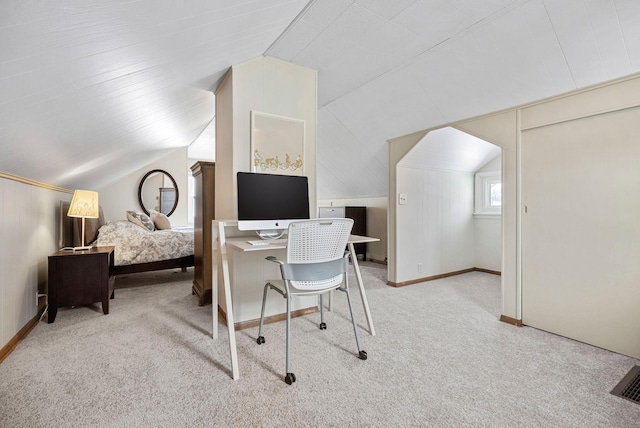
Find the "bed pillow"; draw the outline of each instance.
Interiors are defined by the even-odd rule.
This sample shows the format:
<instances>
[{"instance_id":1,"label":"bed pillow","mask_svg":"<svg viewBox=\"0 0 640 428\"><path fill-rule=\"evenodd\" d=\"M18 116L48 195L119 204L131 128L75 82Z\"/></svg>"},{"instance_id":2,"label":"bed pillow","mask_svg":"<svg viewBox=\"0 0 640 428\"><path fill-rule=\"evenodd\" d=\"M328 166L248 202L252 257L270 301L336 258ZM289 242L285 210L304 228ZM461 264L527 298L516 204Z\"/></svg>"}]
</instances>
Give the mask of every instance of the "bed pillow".
<instances>
[{"instance_id":1,"label":"bed pillow","mask_svg":"<svg viewBox=\"0 0 640 428\"><path fill-rule=\"evenodd\" d=\"M142 212L138 211L127 211L127 220L148 230L152 232L155 228L154 224L151 220L149 216L148 216Z\"/></svg>"},{"instance_id":2,"label":"bed pillow","mask_svg":"<svg viewBox=\"0 0 640 428\"><path fill-rule=\"evenodd\" d=\"M166 230L171 229L171 225L170 221L166 215L154 210L150 210L150 218L154 225L157 230Z\"/></svg>"}]
</instances>

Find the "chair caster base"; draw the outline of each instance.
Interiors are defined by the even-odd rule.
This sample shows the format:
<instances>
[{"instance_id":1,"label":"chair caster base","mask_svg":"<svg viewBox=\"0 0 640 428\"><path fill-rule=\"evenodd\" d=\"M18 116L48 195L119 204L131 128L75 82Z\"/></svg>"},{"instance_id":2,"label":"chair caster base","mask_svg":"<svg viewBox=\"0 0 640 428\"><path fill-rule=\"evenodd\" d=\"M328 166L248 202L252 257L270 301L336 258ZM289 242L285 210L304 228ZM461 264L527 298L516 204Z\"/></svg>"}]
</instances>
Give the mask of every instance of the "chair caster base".
<instances>
[{"instance_id":1,"label":"chair caster base","mask_svg":"<svg viewBox=\"0 0 640 428\"><path fill-rule=\"evenodd\" d=\"M323 322L319 324L319 329L322 330L326 330L327 328L326 323Z\"/></svg>"},{"instance_id":2,"label":"chair caster base","mask_svg":"<svg viewBox=\"0 0 640 428\"><path fill-rule=\"evenodd\" d=\"M263 344L265 343L265 339L264 336L259 336L256 340L256 341L258 345Z\"/></svg>"},{"instance_id":3,"label":"chair caster base","mask_svg":"<svg viewBox=\"0 0 640 428\"><path fill-rule=\"evenodd\" d=\"M294 374L292 373L287 373L284 380L289 385L290 385L296 381L296 378Z\"/></svg>"},{"instance_id":4,"label":"chair caster base","mask_svg":"<svg viewBox=\"0 0 640 428\"><path fill-rule=\"evenodd\" d=\"M366 351L362 350L359 352L358 358L362 360L366 360L367 359L367 355Z\"/></svg>"}]
</instances>

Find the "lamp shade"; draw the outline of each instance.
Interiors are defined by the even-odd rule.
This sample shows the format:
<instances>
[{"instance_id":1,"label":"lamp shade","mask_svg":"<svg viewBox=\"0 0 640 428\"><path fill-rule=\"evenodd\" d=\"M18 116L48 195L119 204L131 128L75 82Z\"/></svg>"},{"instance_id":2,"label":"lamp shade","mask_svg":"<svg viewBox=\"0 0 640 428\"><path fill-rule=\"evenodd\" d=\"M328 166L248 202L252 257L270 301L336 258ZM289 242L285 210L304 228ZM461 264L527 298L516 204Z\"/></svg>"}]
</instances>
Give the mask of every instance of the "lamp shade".
<instances>
[{"instance_id":1,"label":"lamp shade","mask_svg":"<svg viewBox=\"0 0 640 428\"><path fill-rule=\"evenodd\" d=\"M67 215L70 217L97 218L99 217L99 212L98 193L94 191L84 190L75 190L73 196Z\"/></svg>"}]
</instances>

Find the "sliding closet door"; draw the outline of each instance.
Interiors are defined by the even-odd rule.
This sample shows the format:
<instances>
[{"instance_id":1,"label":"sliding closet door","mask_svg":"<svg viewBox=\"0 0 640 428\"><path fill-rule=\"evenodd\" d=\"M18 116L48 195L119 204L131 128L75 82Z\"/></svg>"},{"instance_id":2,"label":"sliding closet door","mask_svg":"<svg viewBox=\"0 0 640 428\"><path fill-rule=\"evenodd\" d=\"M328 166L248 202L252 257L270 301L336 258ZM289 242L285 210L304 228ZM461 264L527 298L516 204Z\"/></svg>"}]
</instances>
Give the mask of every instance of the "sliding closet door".
<instances>
[{"instance_id":1,"label":"sliding closet door","mask_svg":"<svg viewBox=\"0 0 640 428\"><path fill-rule=\"evenodd\" d=\"M561 123L524 131L522 135L522 199L523 203L522 230L522 316L525 324L640 359L640 110L636 108Z\"/></svg>"}]
</instances>

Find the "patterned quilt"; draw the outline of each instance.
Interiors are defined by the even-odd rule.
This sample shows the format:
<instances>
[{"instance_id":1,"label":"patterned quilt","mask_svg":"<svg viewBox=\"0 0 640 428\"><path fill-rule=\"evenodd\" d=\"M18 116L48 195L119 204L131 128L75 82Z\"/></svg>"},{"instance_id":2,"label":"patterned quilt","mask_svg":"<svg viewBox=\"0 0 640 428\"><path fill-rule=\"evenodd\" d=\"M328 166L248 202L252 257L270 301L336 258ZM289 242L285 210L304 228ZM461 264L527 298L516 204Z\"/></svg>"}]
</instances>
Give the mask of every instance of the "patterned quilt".
<instances>
[{"instance_id":1,"label":"patterned quilt","mask_svg":"<svg viewBox=\"0 0 640 428\"><path fill-rule=\"evenodd\" d=\"M194 254L194 233L192 227L175 227L171 229L150 231L126 220L109 222L100 227L97 241L93 245L100 246L115 246L114 264L119 266L144 263L183 257Z\"/></svg>"}]
</instances>

